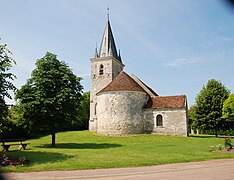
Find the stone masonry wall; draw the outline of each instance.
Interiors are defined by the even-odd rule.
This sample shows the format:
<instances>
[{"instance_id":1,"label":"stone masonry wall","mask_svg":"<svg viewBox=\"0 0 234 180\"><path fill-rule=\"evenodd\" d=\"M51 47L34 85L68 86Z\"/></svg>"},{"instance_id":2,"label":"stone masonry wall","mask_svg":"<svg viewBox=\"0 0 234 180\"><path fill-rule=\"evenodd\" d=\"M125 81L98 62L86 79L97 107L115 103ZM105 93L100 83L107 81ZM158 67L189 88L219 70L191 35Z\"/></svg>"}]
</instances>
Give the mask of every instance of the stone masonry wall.
<instances>
[{"instance_id":1,"label":"stone masonry wall","mask_svg":"<svg viewBox=\"0 0 234 180\"><path fill-rule=\"evenodd\" d=\"M153 111L150 109L144 109L144 133L152 133L154 129L154 118Z\"/></svg>"},{"instance_id":2,"label":"stone masonry wall","mask_svg":"<svg viewBox=\"0 0 234 180\"><path fill-rule=\"evenodd\" d=\"M156 110L152 111L153 119L153 124L154 124L152 133L159 134L170 135L187 136L187 113L186 108L178 108L176 109L166 109ZM162 115L163 119L163 126L156 126L156 118L158 114ZM152 124L152 120L149 119L145 121L151 124ZM149 114L150 111L146 111L145 114L145 118L147 113Z\"/></svg>"},{"instance_id":3,"label":"stone masonry wall","mask_svg":"<svg viewBox=\"0 0 234 180\"><path fill-rule=\"evenodd\" d=\"M107 135L118 135L135 134L144 133L143 116L143 112L142 110L148 99L146 93L131 91L115 91L113 92L106 92L99 95L97 101L98 102L97 107L97 114L98 118L97 131L98 134Z\"/></svg>"},{"instance_id":4,"label":"stone masonry wall","mask_svg":"<svg viewBox=\"0 0 234 180\"><path fill-rule=\"evenodd\" d=\"M122 63L121 65L119 61L114 61L113 59L112 64L112 70L113 80L123 69L123 65Z\"/></svg>"}]
</instances>

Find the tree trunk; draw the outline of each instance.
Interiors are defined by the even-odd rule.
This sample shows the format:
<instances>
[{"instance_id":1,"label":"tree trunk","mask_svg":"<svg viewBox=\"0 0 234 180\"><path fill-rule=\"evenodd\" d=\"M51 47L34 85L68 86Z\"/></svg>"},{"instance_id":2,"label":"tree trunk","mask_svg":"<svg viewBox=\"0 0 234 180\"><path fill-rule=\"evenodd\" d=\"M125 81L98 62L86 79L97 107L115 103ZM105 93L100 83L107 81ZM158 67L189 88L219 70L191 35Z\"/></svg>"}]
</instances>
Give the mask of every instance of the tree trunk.
<instances>
[{"instance_id":1,"label":"tree trunk","mask_svg":"<svg viewBox=\"0 0 234 180\"><path fill-rule=\"evenodd\" d=\"M52 136L52 147L55 147L55 141L56 137L55 139L55 133L51 134Z\"/></svg>"},{"instance_id":2,"label":"tree trunk","mask_svg":"<svg viewBox=\"0 0 234 180\"><path fill-rule=\"evenodd\" d=\"M215 130L215 137L218 137L218 127L216 125Z\"/></svg>"}]
</instances>

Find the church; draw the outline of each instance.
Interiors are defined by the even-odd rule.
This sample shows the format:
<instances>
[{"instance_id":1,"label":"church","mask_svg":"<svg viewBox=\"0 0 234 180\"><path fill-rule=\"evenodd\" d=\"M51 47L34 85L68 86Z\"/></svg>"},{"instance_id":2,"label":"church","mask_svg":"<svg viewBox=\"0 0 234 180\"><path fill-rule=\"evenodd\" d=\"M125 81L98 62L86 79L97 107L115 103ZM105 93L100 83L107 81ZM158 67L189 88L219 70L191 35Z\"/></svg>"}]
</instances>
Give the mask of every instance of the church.
<instances>
[{"instance_id":1,"label":"church","mask_svg":"<svg viewBox=\"0 0 234 180\"><path fill-rule=\"evenodd\" d=\"M128 75L124 70L124 66L120 53L117 51L114 38L111 27L109 17L108 17L99 51L96 46L94 57L91 60L91 76L90 99L90 108L89 131L102 135L109 135L116 136L148 133L178 136L187 136L188 134L187 99L185 95L165 96L160 96L135 75Z\"/></svg>"}]
</instances>

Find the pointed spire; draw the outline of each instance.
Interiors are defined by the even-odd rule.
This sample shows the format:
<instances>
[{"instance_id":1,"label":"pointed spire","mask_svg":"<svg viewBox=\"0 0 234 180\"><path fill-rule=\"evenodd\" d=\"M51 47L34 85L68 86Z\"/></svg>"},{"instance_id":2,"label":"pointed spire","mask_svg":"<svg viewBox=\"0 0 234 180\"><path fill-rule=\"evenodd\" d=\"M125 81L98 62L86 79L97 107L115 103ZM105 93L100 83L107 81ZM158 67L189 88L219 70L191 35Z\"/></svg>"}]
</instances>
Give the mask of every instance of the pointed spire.
<instances>
[{"instance_id":1,"label":"pointed spire","mask_svg":"<svg viewBox=\"0 0 234 180\"><path fill-rule=\"evenodd\" d=\"M111 57L113 56L112 47L111 41L110 44L108 52L108 56Z\"/></svg>"},{"instance_id":2,"label":"pointed spire","mask_svg":"<svg viewBox=\"0 0 234 180\"><path fill-rule=\"evenodd\" d=\"M96 44L94 56L94 58L98 58L99 57L97 49L97 42Z\"/></svg>"},{"instance_id":3,"label":"pointed spire","mask_svg":"<svg viewBox=\"0 0 234 180\"><path fill-rule=\"evenodd\" d=\"M120 48L119 51L118 58L121 63L122 61L121 55L120 52Z\"/></svg>"},{"instance_id":4,"label":"pointed spire","mask_svg":"<svg viewBox=\"0 0 234 180\"><path fill-rule=\"evenodd\" d=\"M119 60L119 56L118 56L116 48L114 39L111 28L109 18L109 11L108 13L108 18L105 28L101 44L99 52L99 57L107 57L109 56L114 57L118 60Z\"/></svg>"}]
</instances>

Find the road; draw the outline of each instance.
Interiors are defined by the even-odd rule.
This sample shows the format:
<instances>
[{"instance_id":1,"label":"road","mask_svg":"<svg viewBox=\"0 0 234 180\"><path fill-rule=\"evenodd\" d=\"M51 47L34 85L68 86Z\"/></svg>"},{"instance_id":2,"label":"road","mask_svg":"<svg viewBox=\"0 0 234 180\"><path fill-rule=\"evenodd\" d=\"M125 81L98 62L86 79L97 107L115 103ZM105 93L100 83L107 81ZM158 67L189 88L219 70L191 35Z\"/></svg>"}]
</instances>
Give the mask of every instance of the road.
<instances>
[{"instance_id":1,"label":"road","mask_svg":"<svg viewBox=\"0 0 234 180\"><path fill-rule=\"evenodd\" d=\"M76 180L84 179L89 180L93 179L104 180L140 180L142 179L147 180L153 180L157 179L164 180L200 180L234 180L234 159L227 159L225 160L215 160L199 162L180 163L176 164L159 165L146 167L122 168L105 169L89 170L63 171L51 171L39 172L17 173L11 173L4 175L10 180L53 180L59 180L78 179Z\"/></svg>"}]
</instances>

